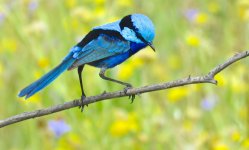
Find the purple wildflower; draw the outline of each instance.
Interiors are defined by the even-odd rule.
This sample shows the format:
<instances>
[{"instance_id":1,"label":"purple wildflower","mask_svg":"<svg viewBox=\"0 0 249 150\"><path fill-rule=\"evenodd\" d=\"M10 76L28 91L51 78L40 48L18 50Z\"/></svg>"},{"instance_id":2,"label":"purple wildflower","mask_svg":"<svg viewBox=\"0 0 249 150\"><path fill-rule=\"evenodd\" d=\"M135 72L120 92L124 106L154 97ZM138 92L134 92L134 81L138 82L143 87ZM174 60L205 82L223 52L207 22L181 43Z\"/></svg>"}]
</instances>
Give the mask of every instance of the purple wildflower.
<instances>
[{"instance_id":1,"label":"purple wildflower","mask_svg":"<svg viewBox=\"0 0 249 150\"><path fill-rule=\"evenodd\" d=\"M197 9L189 9L184 12L184 16L191 22L195 22L194 21L196 18L199 12Z\"/></svg>"},{"instance_id":2,"label":"purple wildflower","mask_svg":"<svg viewBox=\"0 0 249 150\"><path fill-rule=\"evenodd\" d=\"M70 126L66 123L65 122L64 120L52 120L48 122L48 126L49 130L51 130L57 138L58 138L64 134L65 133L69 132L71 130Z\"/></svg>"},{"instance_id":3,"label":"purple wildflower","mask_svg":"<svg viewBox=\"0 0 249 150\"><path fill-rule=\"evenodd\" d=\"M4 21L6 16L5 15L3 12L0 12L0 26Z\"/></svg>"},{"instance_id":4,"label":"purple wildflower","mask_svg":"<svg viewBox=\"0 0 249 150\"><path fill-rule=\"evenodd\" d=\"M28 6L28 9L32 12L36 10L38 6L38 2L36 1L31 1Z\"/></svg>"},{"instance_id":5,"label":"purple wildflower","mask_svg":"<svg viewBox=\"0 0 249 150\"><path fill-rule=\"evenodd\" d=\"M201 106L204 110L208 111L212 110L215 106L217 102L217 96L215 95L209 95L204 98L203 99L201 102Z\"/></svg>"}]
</instances>

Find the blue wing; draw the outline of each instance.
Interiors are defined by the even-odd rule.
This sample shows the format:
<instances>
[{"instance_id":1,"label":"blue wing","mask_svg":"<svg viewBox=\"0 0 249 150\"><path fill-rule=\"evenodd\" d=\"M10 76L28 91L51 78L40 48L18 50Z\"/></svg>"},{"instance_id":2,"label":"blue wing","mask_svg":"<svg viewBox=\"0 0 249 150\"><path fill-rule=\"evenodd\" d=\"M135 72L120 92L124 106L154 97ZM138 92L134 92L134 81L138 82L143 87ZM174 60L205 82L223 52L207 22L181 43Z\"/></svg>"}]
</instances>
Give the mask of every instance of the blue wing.
<instances>
[{"instance_id":1,"label":"blue wing","mask_svg":"<svg viewBox=\"0 0 249 150\"><path fill-rule=\"evenodd\" d=\"M108 57L113 56L124 53L130 50L130 42L118 37L106 34L99 34L98 37L97 37L86 44L81 48L78 46L74 47L71 52L76 60L75 61L68 69L69 70L73 69L84 64L85 64L103 59Z\"/></svg>"}]
</instances>

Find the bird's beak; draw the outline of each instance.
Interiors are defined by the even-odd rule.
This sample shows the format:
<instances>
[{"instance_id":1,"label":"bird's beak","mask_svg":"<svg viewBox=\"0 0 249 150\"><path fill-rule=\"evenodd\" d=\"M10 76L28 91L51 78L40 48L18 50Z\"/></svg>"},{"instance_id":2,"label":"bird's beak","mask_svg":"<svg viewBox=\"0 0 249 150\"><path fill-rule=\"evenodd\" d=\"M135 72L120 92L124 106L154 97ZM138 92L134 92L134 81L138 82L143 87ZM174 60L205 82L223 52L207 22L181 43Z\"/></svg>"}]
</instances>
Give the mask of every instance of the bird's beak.
<instances>
[{"instance_id":1,"label":"bird's beak","mask_svg":"<svg viewBox=\"0 0 249 150\"><path fill-rule=\"evenodd\" d=\"M154 45L152 43L148 43L148 46L150 46L154 52L156 51Z\"/></svg>"}]
</instances>

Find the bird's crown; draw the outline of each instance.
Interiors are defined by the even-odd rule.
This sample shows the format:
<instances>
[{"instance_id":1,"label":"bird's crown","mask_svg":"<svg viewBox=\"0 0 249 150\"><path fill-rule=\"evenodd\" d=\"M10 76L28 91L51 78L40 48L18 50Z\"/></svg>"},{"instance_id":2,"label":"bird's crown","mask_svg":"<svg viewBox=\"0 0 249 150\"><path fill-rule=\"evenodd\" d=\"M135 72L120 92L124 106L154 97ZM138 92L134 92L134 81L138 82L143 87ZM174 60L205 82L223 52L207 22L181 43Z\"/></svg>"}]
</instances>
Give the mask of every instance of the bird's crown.
<instances>
[{"instance_id":1,"label":"bird's crown","mask_svg":"<svg viewBox=\"0 0 249 150\"><path fill-rule=\"evenodd\" d=\"M153 40L155 35L155 31L154 26L151 20L146 16L142 14L131 14L133 15L128 15L121 19L120 23L119 24L121 31L122 36L126 39L131 41L139 43L143 43L147 44L152 43Z\"/></svg>"}]
</instances>

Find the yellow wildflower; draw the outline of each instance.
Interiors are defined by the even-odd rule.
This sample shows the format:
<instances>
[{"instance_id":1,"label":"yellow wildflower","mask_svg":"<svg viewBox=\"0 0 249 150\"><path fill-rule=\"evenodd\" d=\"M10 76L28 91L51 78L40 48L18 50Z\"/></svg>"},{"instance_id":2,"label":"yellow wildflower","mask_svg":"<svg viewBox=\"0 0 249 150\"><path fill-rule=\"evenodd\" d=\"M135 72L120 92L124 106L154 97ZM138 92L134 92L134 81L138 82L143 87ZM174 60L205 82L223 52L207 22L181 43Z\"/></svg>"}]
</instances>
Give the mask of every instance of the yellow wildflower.
<instances>
[{"instance_id":1,"label":"yellow wildflower","mask_svg":"<svg viewBox=\"0 0 249 150\"><path fill-rule=\"evenodd\" d=\"M8 38L3 38L1 42L2 47L4 51L13 52L15 52L17 48L17 43L15 39L10 38L6 39Z\"/></svg>"},{"instance_id":2,"label":"yellow wildflower","mask_svg":"<svg viewBox=\"0 0 249 150\"><path fill-rule=\"evenodd\" d=\"M208 8L209 12L213 13L217 13L219 10L220 9L218 4L215 2L211 2L208 4Z\"/></svg>"},{"instance_id":3,"label":"yellow wildflower","mask_svg":"<svg viewBox=\"0 0 249 150\"><path fill-rule=\"evenodd\" d=\"M229 150L228 146L226 144L222 143L215 143L214 147L213 145L213 150Z\"/></svg>"},{"instance_id":4,"label":"yellow wildflower","mask_svg":"<svg viewBox=\"0 0 249 150\"><path fill-rule=\"evenodd\" d=\"M240 0L238 4L238 12L240 19L245 21L249 19L249 1L247 0Z\"/></svg>"},{"instance_id":5,"label":"yellow wildflower","mask_svg":"<svg viewBox=\"0 0 249 150\"><path fill-rule=\"evenodd\" d=\"M3 73L4 67L2 63L0 63L0 75Z\"/></svg>"},{"instance_id":6,"label":"yellow wildflower","mask_svg":"<svg viewBox=\"0 0 249 150\"><path fill-rule=\"evenodd\" d=\"M66 0L65 3L65 4L68 8L72 8L77 5L76 2L76 0Z\"/></svg>"},{"instance_id":7,"label":"yellow wildflower","mask_svg":"<svg viewBox=\"0 0 249 150\"><path fill-rule=\"evenodd\" d=\"M108 22L114 22L120 19L118 18L120 17L113 16L108 18Z\"/></svg>"},{"instance_id":8,"label":"yellow wildflower","mask_svg":"<svg viewBox=\"0 0 249 150\"><path fill-rule=\"evenodd\" d=\"M131 61L133 66L136 67L141 67L144 63L144 62L141 58L137 57L132 58L134 59L130 59L133 61Z\"/></svg>"},{"instance_id":9,"label":"yellow wildflower","mask_svg":"<svg viewBox=\"0 0 249 150\"><path fill-rule=\"evenodd\" d=\"M245 148L247 148L248 150L249 146L249 138L246 138L242 143L242 147Z\"/></svg>"},{"instance_id":10,"label":"yellow wildflower","mask_svg":"<svg viewBox=\"0 0 249 150\"><path fill-rule=\"evenodd\" d=\"M227 84L225 77L222 73L220 73L215 76L215 80L219 81L218 82L218 86L226 86L226 82Z\"/></svg>"},{"instance_id":11,"label":"yellow wildflower","mask_svg":"<svg viewBox=\"0 0 249 150\"><path fill-rule=\"evenodd\" d=\"M206 23L208 19L208 18L207 14L203 13L198 13L195 19L195 21L196 23L201 25Z\"/></svg>"},{"instance_id":12,"label":"yellow wildflower","mask_svg":"<svg viewBox=\"0 0 249 150\"><path fill-rule=\"evenodd\" d=\"M19 103L20 102L25 106L29 107L31 103L32 104L40 107L42 107L42 98L40 93L36 93L36 94L28 98L28 101L23 99L25 98L23 97L18 98Z\"/></svg>"},{"instance_id":13,"label":"yellow wildflower","mask_svg":"<svg viewBox=\"0 0 249 150\"><path fill-rule=\"evenodd\" d=\"M129 78L133 75L134 66L130 63L125 63L121 65L117 75L118 77L119 78L125 80Z\"/></svg>"},{"instance_id":14,"label":"yellow wildflower","mask_svg":"<svg viewBox=\"0 0 249 150\"><path fill-rule=\"evenodd\" d=\"M99 18L103 18L103 17L106 13L106 9L105 8L101 6L97 6L97 7L94 12L94 16Z\"/></svg>"},{"instance_id":15,"label":"yellow wildflower","mask_svg":"<svg viewBox=\"0 0 249 150\"><path fill-rule=\"evenodd\" d=\"M128 7L132 6L133 2L132 4L132 0L118 0L117 2L118 6L124 7Z\"/></svg>"},{"instance_id":16,"label":"yellow wildflower","mask_svg":"<svg viewBox=\"0 0 249 150\"><path fill-rule=\"evenodd\" d=\"M238 142L240 140L241 136L239 132L238 131L234 131L231 135L232 140L236 142Z\"/></svg>"},{"instance_id":17,"label":"yellow wildflower","mask_svg":"<svg viewBox=\"0 0 249 150\"><path fill-rule=\"evenodd\" d=\"M79 29L80 25L79 20L77 19L72 19L71 21L71 25L72 29L76 30Z\"/></svg>"},{"instance_id":18,"label":"yellow wildflower","mask_svg":"<svg viewBox=\"0 0 249 150\"><path fill-rule=\"evenodd\" d=\"M105 1L106 0L94 0L95 4L100 5L104 5Z\"/></svg>"},{"instance_id":19,"label":"yellow wildflower","mask_svg":"<svg viewBox=\"0 0 249 150\"><path fill-rule=\"evenodd\" d=\"M138 130L138 125L136 117L133 113L131 113L127 116L121 116L116 119L112 124L110 128L110 131L111 135L116 136L123 136L129 133L133 132L137 132Z\"/></svg>"},{"instance_id":20,"label":"yellow wildflower","mask_svg":"<svg viewBox=\"0 0 249 150\"><path fill-rule=\"evenodd\" d=\"M233 75L231 78L231 87L232 91L236 92L237 93L241 93L249 91L247 89L247 85L242 79L237 77L238 76Z\"/></svg>"},{"instance_id":21,"label":"yellow wildflower","mask_svg":"<svg viewBox=\"0 0 249 150\"><path fill-rule=\"evenodd\" d=\"M49 64L49 60L46 58L42 58L38 60L38 66L42 68L46 68Z\"/></svg>"},{"instance_id":22,"label":"yellow wildflower","mask_svg":"<svg viewBox=\"0 0 249 150\"><path fill-rule=\"evenodd\" d=\"M80 149L80 146L81 148L83 144L84 146L84 141L82 141L78 135L79 134L77 134L70 132L65 136L61 136L56 146L55 150L71 150Z\"/></svg>"},{"instance_id":23,"label":"yellow wildflower","mask_svg":"<svg viewBox=\"0 0 249 150\"><path fill-rule=\"evenodd\" d=\"M38 94L40 93L36 94L30 97L29 100L31 102L35 102L36 103L41 101L41 96Z\"/></svg>"},{"instance_id":24,"label":"yellow wildflower","mask_svg":"<svg viewBox=\"0 0 249 150\"><path fill-rule=\"evenodd\" d=\"M39 79L42 75L42 73L38 71L35 71L34 74L35 79Z\"/></svg>"},{"instance_id":25,"label":"yellow wildflower","mask_svg":"<svg viewBox=\"0 0 249 150\"><path fill-rule=\"evenodd\" d=\"M176 88L168 90L167 96L167 100L169 100L171 102L176 102L184 98L188 95L188 91L189 92L187 87L176 87Z\"/></svg>"},{"instance_id":26,"label":"yellow wildflower","mask_svg":"<svg viewBox=\"0 0 249 150\"><path fill-rule=\"evenodd\" d=\"M189 132L191 132L193 129L193 122L192 122L189 120L185 120L183 123L183 127L184 131Z\"/></svg>"},{"instance_id":27,"label":"yellow wildflower","mask_svg":"<svg viewBox=\"0 0 249 150\"><path fill-rule=\"evenodd\" d=\"M112 135L117 136L122 136L127 133L129 132L129 128L127 124L126 124L127 122L123 120L119 120L115 122L114 122L111 127L110 131Z\"/></svg>"},{"instance_id":28,"label":"yellow wildflower","mask_svg":"<svg viewBox=\"0 0 249 150\"><path fill-rule=\"evenodd\" d=\"M200 38L197 36L193 34L189 34L191 35L187 35L186 39L186 43L190 46L194 47L198 47L200 44Z\"/></svg>"}]
</instances>

